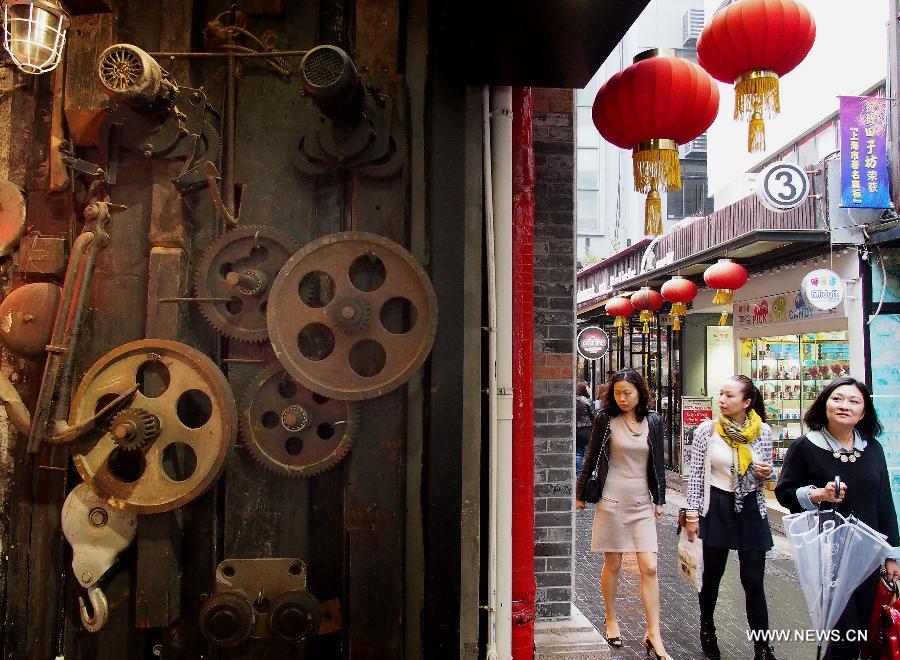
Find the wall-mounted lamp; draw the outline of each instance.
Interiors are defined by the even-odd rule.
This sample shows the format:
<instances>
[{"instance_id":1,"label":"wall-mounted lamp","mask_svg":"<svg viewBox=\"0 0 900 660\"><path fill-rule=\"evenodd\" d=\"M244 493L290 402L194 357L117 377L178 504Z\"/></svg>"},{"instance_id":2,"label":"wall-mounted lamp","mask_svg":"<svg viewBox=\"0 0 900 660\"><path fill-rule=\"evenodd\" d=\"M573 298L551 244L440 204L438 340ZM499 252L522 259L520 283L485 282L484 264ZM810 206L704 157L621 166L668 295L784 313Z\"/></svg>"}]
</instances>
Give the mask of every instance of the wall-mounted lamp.
<instances>
[{"instance_id":1,"label":"wall-mounted lamp","mask_svg":"<svg viewBox=\"0 0 900 660\"><path fill-rule=\"evenodd\" d=\"M53 70L59 64L65 42L66 32L70 22L69 17L59 0L2 0L4 19L4 47L18 68L26 74L39 74Z\"/></svg>"}]
</instances>

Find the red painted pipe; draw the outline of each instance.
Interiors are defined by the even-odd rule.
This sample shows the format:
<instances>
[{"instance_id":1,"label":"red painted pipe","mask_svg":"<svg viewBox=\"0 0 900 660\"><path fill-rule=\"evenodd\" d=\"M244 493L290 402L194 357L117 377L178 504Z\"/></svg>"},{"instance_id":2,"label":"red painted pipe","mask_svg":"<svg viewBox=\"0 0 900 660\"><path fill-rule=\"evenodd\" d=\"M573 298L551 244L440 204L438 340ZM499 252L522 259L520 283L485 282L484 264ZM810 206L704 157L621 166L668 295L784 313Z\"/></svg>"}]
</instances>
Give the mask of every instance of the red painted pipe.
<instances>
[{"instance_id":1,"label":"red painted pipe","mask_svg":"<svg viewBox=\"0 0 900 660\"><path fill-rule=\"evenodd\" d=\"M533 355L535 173L532 121L532 90L528 87L515 87L513 91L513 224L512 231L513 253L513 411L512 466L512 659L517 660L532 660L534 653L535 596L536 592L534 565L534 472Z\"/></svg>"}]
</instances>

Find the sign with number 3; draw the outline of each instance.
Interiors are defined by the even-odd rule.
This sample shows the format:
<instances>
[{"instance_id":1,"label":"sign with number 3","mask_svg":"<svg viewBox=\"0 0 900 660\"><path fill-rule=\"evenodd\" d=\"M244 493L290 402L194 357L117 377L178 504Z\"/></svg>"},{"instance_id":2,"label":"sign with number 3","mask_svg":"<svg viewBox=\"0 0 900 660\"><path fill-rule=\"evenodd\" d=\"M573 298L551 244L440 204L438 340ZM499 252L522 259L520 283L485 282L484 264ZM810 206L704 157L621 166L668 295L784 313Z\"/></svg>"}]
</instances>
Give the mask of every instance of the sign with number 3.
<instances>
[{"instance_id":1,"label":"sign with number 3","mask_svg":"<svg viewBox=\"0 0 900 660\"><path fill-rule=\"evenodd\" d=\"M760 175L759 184L757 195L761 202L770 210L779 212L797 208L807 199L810 187L808 177L804 169L791 163L783 162L776 162L766 167Z\"/></svg>"}]
</instances>

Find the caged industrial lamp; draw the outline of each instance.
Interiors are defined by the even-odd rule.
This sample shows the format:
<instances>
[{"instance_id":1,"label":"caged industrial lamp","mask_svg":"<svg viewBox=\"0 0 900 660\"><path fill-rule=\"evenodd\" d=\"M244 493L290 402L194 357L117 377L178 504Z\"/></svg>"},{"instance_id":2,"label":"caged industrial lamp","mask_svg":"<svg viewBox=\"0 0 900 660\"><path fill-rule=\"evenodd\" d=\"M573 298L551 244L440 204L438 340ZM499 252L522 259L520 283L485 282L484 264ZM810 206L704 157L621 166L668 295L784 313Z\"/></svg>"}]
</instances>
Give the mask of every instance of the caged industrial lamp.
<instances>
[{"instance_id":1,"label":"caged industrial lamp","mask_svg":"<svg viewBox=\"0 0 900 660\"><path fill-rule=\"evenodd\" d=\"M4 20L4 47L18 68L26 74L41 74L55 69L60 61L70 20L59 0L2 0Z\"/></svg>"}]
</instances>

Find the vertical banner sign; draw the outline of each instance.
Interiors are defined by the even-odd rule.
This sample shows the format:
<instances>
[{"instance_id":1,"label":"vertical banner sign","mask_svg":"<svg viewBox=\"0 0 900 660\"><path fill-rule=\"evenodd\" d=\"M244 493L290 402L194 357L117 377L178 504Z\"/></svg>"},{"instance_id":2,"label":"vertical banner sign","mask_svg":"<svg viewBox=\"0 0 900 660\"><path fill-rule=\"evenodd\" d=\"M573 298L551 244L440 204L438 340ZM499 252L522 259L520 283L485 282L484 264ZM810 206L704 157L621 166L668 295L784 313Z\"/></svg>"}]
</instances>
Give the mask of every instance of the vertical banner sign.
<instances>
[{"instance_id":1,"label":"vertical banner sign","mask_svg":"<svg viewBox=\"0 0 900 660\"><path fill-rule=\"evenodd\" d=\"M878 97L858 97L840 96L840 100L841 208L890 208L889 178L886 145L887 99Z\"/></svg>"},{"instance_id":2,"label":"vertical banner sign","mask_svg":"<svg viewBox=\"0 0 900 660\"><path fill-rule=\"evenodd\" d=\"M682 449L680 466L683 481L686 485L689 478L689 472L694 431L703 422L712 418L712 399L708 397L698 397L686 396L682 398L681 415L681 445Z\"/></svg>"}]
</instances>

